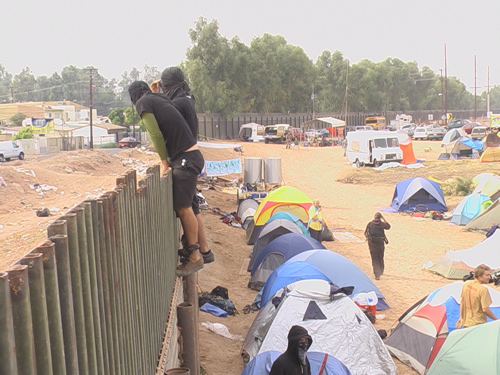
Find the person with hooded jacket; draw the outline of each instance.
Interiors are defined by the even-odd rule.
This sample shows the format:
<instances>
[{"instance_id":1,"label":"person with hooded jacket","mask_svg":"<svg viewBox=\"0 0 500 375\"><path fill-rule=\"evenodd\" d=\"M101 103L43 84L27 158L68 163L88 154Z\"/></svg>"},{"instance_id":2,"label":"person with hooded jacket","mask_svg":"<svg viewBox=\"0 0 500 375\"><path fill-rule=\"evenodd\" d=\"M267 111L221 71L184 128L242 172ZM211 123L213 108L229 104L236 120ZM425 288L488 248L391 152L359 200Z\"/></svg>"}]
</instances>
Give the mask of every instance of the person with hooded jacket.
<instances>
[{"instance_id":1,"label":"person with hooded jacket","mask_svg":"<svg viewBox=\"0 0 500 375\"><path fill-rule=\"evenodd\" d=\"M291 328L288 334L288 346L286 351L275 360L271 368L269 375L311 375L311 370L309 361L306 354L313 341L307 330L301 326L295 325L291 327Z\"/></svg>"},{"instance_id":2,"label":"person with hooded jacket","mask_svg":"<svg viewBox=\"0 0 500 375\"><path fill-rule=\"evenodd\" d=\"M376 280L379 280L384 271L385 266L384 263L384 258L385 246L388 242L387 238L385 234L385 230L389 230L391 227L389 223L385 219L380 212L374 214L374 219L367 224L365 231L365 236L368 242L372 263L373 270Z\"/></svg>"}]
</instances>

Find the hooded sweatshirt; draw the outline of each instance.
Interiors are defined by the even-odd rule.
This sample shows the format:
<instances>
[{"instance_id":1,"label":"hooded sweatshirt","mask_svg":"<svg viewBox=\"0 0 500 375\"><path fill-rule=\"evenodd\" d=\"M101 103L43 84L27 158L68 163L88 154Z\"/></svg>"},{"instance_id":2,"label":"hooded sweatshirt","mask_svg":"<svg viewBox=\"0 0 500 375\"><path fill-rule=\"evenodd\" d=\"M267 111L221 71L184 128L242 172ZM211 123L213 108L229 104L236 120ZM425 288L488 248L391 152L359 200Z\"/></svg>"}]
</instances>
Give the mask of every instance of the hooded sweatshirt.
<instances>
[{"instance_id":1,"label":"hooded sweatshirt","mask_svg":"<svg viewBox=\"0 0 500 375\"><path fill-rule=\"evenodd\" d=\"M299 340L304 337L308 339L307 350L312 344L312 339L307 330L300 326L293 326L290 330L288 336L288 345L287 349L283 354L279 356L273 364L269 375L311 375L310 364L306 356L304 365L300 359L299 352Z\"/></svg>"}]
</instances>

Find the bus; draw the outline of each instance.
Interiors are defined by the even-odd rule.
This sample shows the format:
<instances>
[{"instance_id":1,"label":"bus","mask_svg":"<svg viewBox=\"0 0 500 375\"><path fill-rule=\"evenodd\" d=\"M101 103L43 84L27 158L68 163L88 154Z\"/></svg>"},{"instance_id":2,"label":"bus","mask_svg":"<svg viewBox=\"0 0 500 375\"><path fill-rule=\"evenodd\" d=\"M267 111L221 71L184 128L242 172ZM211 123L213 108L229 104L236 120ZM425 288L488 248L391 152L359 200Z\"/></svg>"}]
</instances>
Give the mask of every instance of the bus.
<instances>
[{"instance_id":1,"label":"bus","mask_svg":"<svg viewBox=\"0 0 500 375\"><path fill-rule=\"evenodd\" d=\"M386 118L382 116L372 116L370 117L366 117L365 121L365 125L367 126L371 126L373 129L377 130L381 130L386 128Z\"/></svg>"}]
</instances>

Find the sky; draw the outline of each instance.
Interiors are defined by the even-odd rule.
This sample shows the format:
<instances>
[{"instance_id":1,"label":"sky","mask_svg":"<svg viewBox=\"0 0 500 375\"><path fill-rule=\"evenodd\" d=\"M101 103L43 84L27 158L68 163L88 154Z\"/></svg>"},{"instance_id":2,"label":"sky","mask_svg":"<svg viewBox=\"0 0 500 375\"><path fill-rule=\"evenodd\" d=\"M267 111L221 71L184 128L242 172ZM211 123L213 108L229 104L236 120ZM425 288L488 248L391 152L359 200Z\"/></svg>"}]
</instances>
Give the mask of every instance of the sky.
<instances>
[{"instance_id":1,"label":"sky","mask_svg":"<svg viewBox=\"0 0 500 375\"><path fill-rule=\"evenodd\" d=\"M70 0L54 0L43 2L36 0L8 1L2 5L2 39L0 45L0 64L15 76L28 66L35 76L51 75L70 65L80 68L94 65L106 79L121 78L122 73L135 67L142 72L145 64L162 70L186 59L186 51L191 45L188 33L200 17L218 21L220 34L230 39L236 36L249 47L253 38L262 36L266 33L283 36L289 44L300 46L313 62L322 52L339 50L353 64L363 59L379 62L389 57L398 58L405 62L416 61L420 69L427 66L438 74L444 66L446 43L448 76L455 76L463 82L469 91L474 92L474 56L476 56L476 85L478 94L486 89L488 82L487 70L490 66L490 86L500 85L500 24L498 20L500 0L301 0L255 0L251 1L229 0L194 0L186 1L156 0L87 0L78 2Z\"/></svg>"}]
</instances>

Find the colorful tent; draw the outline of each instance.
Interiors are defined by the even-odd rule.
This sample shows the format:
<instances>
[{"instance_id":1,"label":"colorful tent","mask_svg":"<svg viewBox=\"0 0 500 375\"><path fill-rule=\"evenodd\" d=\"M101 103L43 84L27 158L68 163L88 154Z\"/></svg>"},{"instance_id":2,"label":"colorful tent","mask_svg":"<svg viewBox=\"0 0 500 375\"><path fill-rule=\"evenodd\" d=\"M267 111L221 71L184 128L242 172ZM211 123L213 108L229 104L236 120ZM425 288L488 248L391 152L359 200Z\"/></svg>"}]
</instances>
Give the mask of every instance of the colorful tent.
<instances>
[{"instance_id":1,"label":"colorful tent","mask_svg":"<svg viewBox=\"0 0 500 375\"><path fill-rule=\"evenodd\" d=\"M500 197L491 205L484 211L469 222L466 226L466 228L473 229L484 230L488 230L494 225L500 226Z\"/></svg>"},{"instance_id":2,"label":"colorful tent","mask_svg":"<svg viewBox=\"0 0 500 375\"><path fill-rule=\"evenodd\" d=\"M405 165L412 164L417 162L417 160L414 153L413 146L411 139L407 136L406 139L402 141L400 138L400 142L399 146L400 148L403 152L403 158L401 162L400 163Z\"/></svg>"},{"instance_id":3,"label":"colorful tent","mask_svg":"<svg viewBox=\"0 0 500 375\"><path fill-rule=\"evenodd\" d=\"M286 219L276 219L266 223L262 228L254 245L251 252L251 259L248 267L248 271L251 271L253 265L258 255L259 255L266 245L268 245L271 241L280 236L287 233L303 233L302 229L294 222L290 220Z\"/></svg>"},{"instance_id":4,"label":"colorful tent","mask_svg":"<svg viewBox=\"0 0 500 375\"><path fill-rule=\"evenodd\" d=\"M449 334L444 344L426 374L429 375L447 375L451 374L458 375L481 374L500 375L500 321L493 322L479 325L465 329L455 330Z\"/></svg>"},{"instance_id":5,"label":"colorful tent","mask_svg":"<svg viewBox=\"0 0 500 375\"><path fill-rule=\"evenodd\" d=\"M468 249L454 251L450 250L437 262L427 269L430 271L439 274L449 279L461 279L475 269L479 264L485 264L493 269L500 268L500 253L499 249L500 239L500 230L496 230L490 237L486 238L474 246Z\"/></svg>"},{"instance_id":6,"label":"colorful tent","mask_svg":"<svg viewBox=\"0 0 500 375\"><path fill-rule=\"evenodd\" d=\"M480 158L480 162L482 163L489 162L499 162L500 160L500 147L488 147L482 154Z\"/></svg>"},{"instance_id":7,"label":"colorful tent","mask_svg":"<svg viewBox=\"0 0 500 375\"><path fill-rule=\"evenodd\" d=\"M251 198L247 198L240 201L238 207L236 215L240 217L243 229L246 229L252 220L256 210L257 210L259 203L255 200Z\"/></svg>"},{"instance_id":8,"label":"colorful tent","mask_svg":"<svg viewBox=\"0 0 500 375\"><path fill-rule=\"evenodd\" d=\"M446 150L444 151L450 153L456 141L462 137L466 136L467 134L463 129L459 128L455 128L448 131L444 136L442 142L442 147Z\"/></svg>"},{"instance_id":9,"label":"colorful tent","mask_svg":"<svg viewBox=\"0 0 500 375\"><path fill-rule=\"evenodd\" d=\"M256 258L251 270L251 278L249 282L248 287L255 290L260 290L274 270L286 261L301 252L314 249L326 249L321 243L309 236L303 234L293 233L288 233L280 236L271 241L260 253Z\"/></svg>"},{"instance_id":10,"label":"colorful tent","mask_svg":"<svg viewBox=\"0 0 500 375\"><path fill-rule=\"evenodd\" d=\"M322 375L351 375L351 373L343 363L331 355L322 352L308 351L306 355L310 363L312 374L319 374L322 367L323 369ZM274 350L266 351L259 354L245 367L241 375L268 375L274 362L282 353Z\"/></svg>"},{"instance_id":11,"label":"colorful tent","mask_svg":"<svg viewBox=\"0 0 500 375\"><path fill-rule=\"evenodd\" d=\"M323 352L333 356L344 363L352 374L396 374L396 369L393 361L374 327L363 312L357 307L351 299L342 294L333 294L335 286L325 280L304 280L289 285L277 291L274 297L273 302L261 309L255 318L248 332L242 348L242 355L244 359L251 360L260 353L272 350L283 352L287 346L287 334L292 325L302 325L314 339L310 350Z\"/></svg>"},{"instance_id":12,"label":"colorful tent","mask_svg":"<svg viewBox=\"0 0 500 375\"><path fill-rule=\"evenodd\" d=\"M374 291L378 299L377 309L381 310L389 308L382 293L380 291L364 272L348 259L332 251L310 250L298 254L274 270L266 282L262 290L261 300L261 306L265 306L276 292L278 290L290 283L290 277L293 273L296 262L309 264L315 267L333 283L340 287L349 286L354 286L353 296L359 293L366 293Z\"/></svg>"},{"instance_id":13,"label":"colorful tent","mask_svg":"<svg viewBox=\"0 0 500 375\"><path fill-rule=\"evenodd\" d=\"M398 319L398 324L391 334L385 341L386 346L393 355L403 362L422 374L431 366L447 337L449 332L454 330L459 317L459 305L461 290L463 285L463 281L457 281L434 291L411 307ZM495 315L500 316L500 292L487 286L493 301L490 307ZM449 374L456 374L452 370Z\"/></svg>"},{"instance_id":14,"label":"colorful tent","mask_svg":"<svg viewBox=\"0 0 500 375\"><path fill-rule=\"evenodd\" d=\"M303 192L296 188L291 186L283 186L268 194L266 198L261 201L255 213L253 222L247 227L246 231L247 239L246 237L247 244L254 244L258 233L262 227L269 219L273 215L278 212L288 212L293 214L299 218L303 224L307 224L309 218L308 215L308 211L313 202Z\"/></svg>"},{"instance_id":15,"label":"colorful tent","mask_svg":"<svg viewBox=\"0 0 500 375\"><path fill-rule=\"evenodd\" d=\"M302 233L308 236L309 236L309 233L306 225L304 225L300 219L295 215L291 213L281 211L283 212L278 212L272 215L266 223L267 224L273 221L274 220L281 219L285 219L293 222L301 229Z\"/></svg>"},{"instance_id":16,"label":"colorful tent","mask_svg":"<svg viewBox=\"0 0 500 375\"><path fill-rule=\"evenodd\" d=\"M396 185L391 205L397 212L414 209L418 205L425 205L429 210L442 211L442 212L447 211L447 208L442 190L440 184L434 181L420 177L414 177L402 181L397 184Z\"/></svg>"},{"instance_id":17,"label":"colorful tent","mask_svg":"<svg viewBox=\"0 0 500 375\"><path fill-rule=\"evenodd\" d=\"M489 207L492 203L491 199L487 196L482 194L470 194L461 200L460 202L454 210L452 217L450 222L454 224L461 225L465 225L469 223L472 219L476 217L482 212Z\"/></svg>"}]
</instances>

